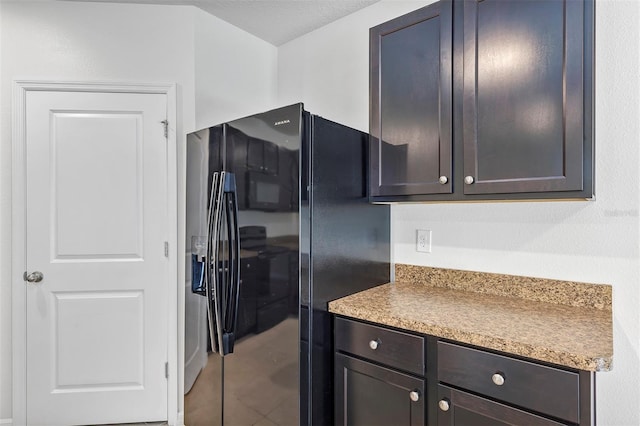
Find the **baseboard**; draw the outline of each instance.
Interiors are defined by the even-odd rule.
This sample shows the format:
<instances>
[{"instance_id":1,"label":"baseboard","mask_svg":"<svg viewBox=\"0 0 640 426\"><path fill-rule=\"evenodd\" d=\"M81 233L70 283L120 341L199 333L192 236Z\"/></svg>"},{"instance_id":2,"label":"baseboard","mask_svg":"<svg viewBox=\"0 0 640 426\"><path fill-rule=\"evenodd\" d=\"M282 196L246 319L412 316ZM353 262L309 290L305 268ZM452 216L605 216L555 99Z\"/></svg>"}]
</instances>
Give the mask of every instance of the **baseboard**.
<instances>
[{"instance_id":1,"label":"baseboard","mask_svg":"<svg viewBox=\"0 0 640 426\"><path fill-rule=\"evenodd\" d=\"M184 411L179 411L177 414L176 422L174 426L185 426L184 421Z\"/></svg>"}]
</instances>

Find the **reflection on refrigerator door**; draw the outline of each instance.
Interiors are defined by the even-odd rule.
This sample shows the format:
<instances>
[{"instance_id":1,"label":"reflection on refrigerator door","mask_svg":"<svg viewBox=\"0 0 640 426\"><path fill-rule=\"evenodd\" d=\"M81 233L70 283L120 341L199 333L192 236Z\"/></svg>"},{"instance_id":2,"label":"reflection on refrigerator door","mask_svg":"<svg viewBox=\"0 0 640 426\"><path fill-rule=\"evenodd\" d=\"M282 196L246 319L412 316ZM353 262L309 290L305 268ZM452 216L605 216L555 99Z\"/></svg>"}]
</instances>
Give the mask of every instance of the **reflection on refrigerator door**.
<instances>
[{"instance_id":1,"label":"reflection on refrigerator door","mask_svg":"<svg viewBox=\"0 0 640 426\"><path fill-rule=\"evenodd\" d=\"M297 166L299 155L301 106L297 105L282 112L294 115L289 120L294 130L267 128L265 118L250 117L202 131L188 136L187 159L187 230L199 234L191 234L191 290L206 300L205 318L192 318L194 313L186 312L186 327L206 327L206 362L188 390L185 380L185 424L189 426L220 424L231 425L252 425L258 423L288 425L299 425L298 281L298 232L299 224L298 201L293 198L293 188L298 186ZM185 341L185 359L190 360L189 349L202 348ZM230 177L235 184L236 192L226 187L224 181ZM189 212L189 208L200 209L198 213Z\"/></svg>"},{"instance_id":2,"label":"reflection on refrigerator door","mask_svg":"<svg viewBox=\"0 0 640 426\"><path fill-rule=\"evenodd\" d=\"M185 422L187 426L210 425L333 425L331 316L327 311L327 302L389 281L389 206L368 204L366 189L367 134L307 113L299 103L209 128L187 135L186 242L188 260L185 333Z\"/></svg>"}]
</instances>

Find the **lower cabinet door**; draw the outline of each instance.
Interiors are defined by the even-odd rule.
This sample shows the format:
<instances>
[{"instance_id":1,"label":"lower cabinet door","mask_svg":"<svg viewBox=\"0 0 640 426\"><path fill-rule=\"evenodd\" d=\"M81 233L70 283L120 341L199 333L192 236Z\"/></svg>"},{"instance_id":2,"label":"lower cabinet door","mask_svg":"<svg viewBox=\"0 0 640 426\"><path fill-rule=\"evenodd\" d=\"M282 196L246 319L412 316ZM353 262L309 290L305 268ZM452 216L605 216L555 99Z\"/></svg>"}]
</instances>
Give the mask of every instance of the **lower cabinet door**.
<instances>
[{"instance_id":1,"label":"lower cabinet door","mask_svg":"<svg viewBox=\"0 0 640 426\"><path fill-rule=\"evenodd\" d=\"M441 385L439 385L437 407L437 418L438 426L483 426L516 425L539 426L555 426L564 424L487 399Z\"/></svg>"},{"instance_id":2,"label":"lower cabinet door","mask_svg":"<svg viewBox=\"0 0 640 426\"><path fill-rule=\"evenodd\" d=\"M341 354L335 353L335 380L334 384L335 410L335 425L364 426L382 426L425 425L425 380Z\"/></svg>"}]
</instances>

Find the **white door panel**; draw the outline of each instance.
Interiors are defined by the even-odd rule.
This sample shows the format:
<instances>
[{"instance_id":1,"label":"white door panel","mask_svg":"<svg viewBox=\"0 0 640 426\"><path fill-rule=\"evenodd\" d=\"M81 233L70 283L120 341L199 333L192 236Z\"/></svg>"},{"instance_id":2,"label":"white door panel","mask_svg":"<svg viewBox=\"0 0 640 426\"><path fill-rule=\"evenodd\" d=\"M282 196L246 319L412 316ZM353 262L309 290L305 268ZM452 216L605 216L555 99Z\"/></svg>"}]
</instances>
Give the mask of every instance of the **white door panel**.
<instances>
[{"instance_id":1,"label":"white door panel","mask_svg":"<svg viewBox=\"0 0 640 426\"><path fill-rule=\"evenodd\" d=\"M54 259L90 259L131 258L142 259L143 219L143 155L142 114L104 113L55 113L51 114L52 126L51 144L52 148L53 221L55 225L53 231ZM94 134L101 134L97 139Z\"/></svg>"},{"instance_id":2,"label":"white door panel","mask_svg":"<svg viewBox=\"0 0 640 426\"><path fill-rule=\"evenodd\" d=\"M184 383L184 390L185 394L190 391L198 376L202 369L206 366L207 360L207 347L206 300L201 296L192 293L191 288L191 282L189 278L185 290L185 350ZM190 258L187 264L190 265Z\"/></svg>"},{"instance_id":3,"label":"white door panel","mask_svg":"<svg viewBox=\"0 0 640 426\"><path fill-rule=\"evenodd\" d=\"M133 388L140 389L144 386L144 352L143 348L144 336L143 293L139 291L113 292L68 292L54 294L53 321L55 326L52 332L55 346L52 365L55 369L54 374L54 392L75 392L87 389L101 390ZM117 336L120 341L116 347L110 339L96 339L96 336ZM111 317L109 321L94 321L101 318ZM96 368L96 360L100 361L101 368ZM119 313L114 317L113 312ZM104 363L105 358L110 361ZM92 345L86 344L93 341Z\"/></svg>"},{"instance_id":4,"label":"white door panel","mask_svg":"<svg viewBox=\"0 0 640 426\"><path fill-rule=\"evenodd\" d=\"M168 230L167 181L167 143L161 121L166 120L167 100L165 94L150 94L34 91L28 93L26 103L26 235L27 271L42 271L44 280L27 285L27 424L32 425L93 424L167 420L167 381L165 375L168 338L167 308L169 263L163 252Z\"/></svg>"},{"instance_id":5,"label":"white door panel","mask_svg":"<svg viewBox=\"0 0 640 426\"><path fill-rule=\"evenodd\" d=\"M192 292L192 256L198 254L194 253L193 240L185 241L187 252L185 260L186 269L185 274L185 347L184 386L185 394L189 392L199 374L206 365L208 358L207 348L208 332L206 299ZM202 147L203 151L197 152L192 149L187 149L187 182L191 183L186 189L188 194L186 198L191 204L186 207L186 214L191 216L187 217L186 222L187 226L197 226L197 229L186 229L186 235L207 235L207 224L206 213L208 209L208 188L207 163L209 156L208 145L195 142L195 146ZM208 130L204 130L196 136L190 134L187 138L209 137ZM192 182L199 182L199 186L194 186ZM193 143L188 139L187 144Z\"/></svg>"}]
</instances>

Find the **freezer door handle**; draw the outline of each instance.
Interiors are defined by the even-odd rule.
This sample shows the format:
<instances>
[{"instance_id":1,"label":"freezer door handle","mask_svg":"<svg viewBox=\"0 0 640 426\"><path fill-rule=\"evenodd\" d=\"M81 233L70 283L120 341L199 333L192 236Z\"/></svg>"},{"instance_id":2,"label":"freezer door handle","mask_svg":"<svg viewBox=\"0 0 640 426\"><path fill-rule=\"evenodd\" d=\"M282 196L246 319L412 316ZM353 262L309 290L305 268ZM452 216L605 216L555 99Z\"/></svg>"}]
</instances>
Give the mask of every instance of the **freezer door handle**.
<instances>
[{"instance_id":1,"label":"freezer door handle","mask_svg":"<svg viewBox=\"0 0 640 426\"><path fill-rule=\"evenodd\" d=\"M208 322L212 350L219 353L221 345L221 321L219 303L220 296L218 292L220 277L219 264L220 238L221 200L223 193L221 189L224 176L224 172L215 172L213 176L209 201L209 212L207 230L207 250L205 270L205 276Z\"/></svg>"},{"instance_id":2,"label":"freezer door handle","mask_svg":"<svg viewBox=\"0 0 640 426\"><path fill-rule=\"evenodd\" d=\"M207 261L207 302L212 349L222 356L232 353L234 348L239 298L240 268L240 248L237 206L237 194L234 174L226 172L215 172L213 178L210 201L208 232Z\"/></svg>"},{"instance_id":3,"label":"freezer door handle","mask_svg":"<svg viewBox=\"0 0 640 426\"><path fill-rule=\"evenodd\" d=\"M235 333L237 322L240 287L240 242L238 216L237 193L235 175L231 173L226 173L224 181L226 227L227 231L228 251L229 255L226 274L224 295L226 295L225 300L225 309L223 343L224 353L232 353L235 340Z\"/></svg>"}]
</instances>

